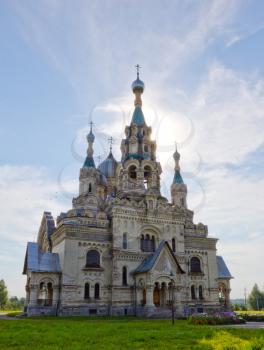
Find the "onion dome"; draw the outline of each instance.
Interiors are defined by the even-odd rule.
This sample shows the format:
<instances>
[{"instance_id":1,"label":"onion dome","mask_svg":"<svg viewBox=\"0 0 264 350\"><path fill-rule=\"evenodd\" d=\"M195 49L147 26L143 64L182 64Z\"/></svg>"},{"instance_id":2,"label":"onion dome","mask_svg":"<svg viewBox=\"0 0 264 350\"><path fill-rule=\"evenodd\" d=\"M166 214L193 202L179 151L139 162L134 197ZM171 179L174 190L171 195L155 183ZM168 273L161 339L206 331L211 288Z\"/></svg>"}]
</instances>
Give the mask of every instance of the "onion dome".
<instances>
[{"instance_id":1,"label":"onion dome","mask_svg":"<svg viewBox=\"0 0 264 350\"><path fill-rule=\"evenodd\" d=\"M89 133L86 138L87 138L87 142L90 143L90 142L93 143L95 139L95 137L93 133L92 132L92 128Z\"/></svg>"},{"instance_id":2,"label":"onion dome","mask_svg":"<svg viewBox=\"0 0 264 350\"><path fill-rule=\"evenodd\" d=\"M99 171L107 178L116 176L116 170L118 163L115 159L113 155L111 149L110 152L108 156L98 167Z\"/></svg>"},{"instance_id":3,"label":"onion dome","mask_svg":"<svg viewBox=\"0 0 264 350\"><path fill-rule=\"evenodd\" d=\"M137 77L137 79L132 83L131 87L133 92L137 91L135 90L139 90L143 93L145 86L144 82Z\"/></svg>"},{"instance_id":4,"label":"onion dome","mask_svg":"<svg viewBox=\"0 0 264 350\"><path fill-rule=\"evenodd\" d=\"M176 147L176 150L174 154L173 153L173 157L175 161L175 162L179 162L180 158L180 154L177 149Z\"/></svg>"}]
</instances>

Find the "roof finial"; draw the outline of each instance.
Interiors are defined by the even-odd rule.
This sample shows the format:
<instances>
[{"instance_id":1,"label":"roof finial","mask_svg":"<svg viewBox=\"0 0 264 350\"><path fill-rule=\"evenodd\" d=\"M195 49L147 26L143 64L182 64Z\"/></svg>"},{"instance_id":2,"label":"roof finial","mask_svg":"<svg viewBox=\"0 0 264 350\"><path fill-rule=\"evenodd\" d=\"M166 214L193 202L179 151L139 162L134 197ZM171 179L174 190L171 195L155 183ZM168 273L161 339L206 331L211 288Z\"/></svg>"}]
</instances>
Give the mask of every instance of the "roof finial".
<instances>
[{"instance_id":1,"label":"roof finial","mask_svg":"<svg viewBox=\"0 0 264 350\"><path fill-rule=\"evenodd\" d=\"M92 132L93 126L94 124L92 120L91 120L89 124L90 124L90 132Z\"/></svg>"},{"instance_id":2,"label":"roof finial","mask_svg":"<svg viewBox=\"0 0 264 350\"><path fill-rule=\"evenodd\" d=\"M114 142L114 140L112 136L108 139L108 141L110 145L110 153L112 151L112 147Z\"/></svg>"},{"instance_id":3,"label":"roof finial","mask_svg":"<svg viewBox=\"0 0 264 350\"><path fill-rule=\"evenodd\" d=\"M137 79L139 79L139 72L140 68L143 68L138 64L134 67L136 67L137 73Z\"/></svg>"}]
</instances>

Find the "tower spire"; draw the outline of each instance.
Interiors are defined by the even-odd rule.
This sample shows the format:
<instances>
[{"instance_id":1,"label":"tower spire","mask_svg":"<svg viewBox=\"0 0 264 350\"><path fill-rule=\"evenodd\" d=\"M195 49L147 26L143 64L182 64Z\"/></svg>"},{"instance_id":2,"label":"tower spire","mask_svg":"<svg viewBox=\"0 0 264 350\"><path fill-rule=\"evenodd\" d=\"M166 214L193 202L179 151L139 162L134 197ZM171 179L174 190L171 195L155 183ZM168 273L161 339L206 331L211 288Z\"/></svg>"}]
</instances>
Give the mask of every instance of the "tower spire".
<instances>
[{"instance_id":1,"label":"tower spire","mask_svg":"<svg viewBox=\"0 0 264 350\"><path fill-rule=\"evenodd\" d=\"M95 168L95 163L93 157L94 150L93 149L93 145L95 138L94 133L93 135L92 129L94 124L91 120L90 125L90 131L88 135L87 136L88 147L87 150L87 156L84 163L83 167L86 168L92 167Z\"/></svg>"},{"instance_id":2,"label":"tower spire","mask_svg":"<svg viewBox=\"0 0 264 350\"><path fill-rule=\"evenodd\" d=\"M177 142L175 142L175 149L176 149L173 155L173 156L175 163L175 171L173 181L173 183L179 184L183 184L184 183L180 172L180 163L179 165L180 157L180 153L178 151L177 146Z\"/></svg>"},{"instance_id":3,"label":"tower spire","mask_svg":"<svg viewBox=\"0 0 264 350\"><path fill-rule=\"evenodd\" d=\"M180 154L178 151L177 147L177 143L175 143L175 147L176 149L173 155L173 156L175 163L175 168L173 180L171 187L171 194L172 202L174 205L178 205L178 206L187 208L187 186L185 185L180 172L180 163L179 165L180 158Z\"/></svg>"}]
</instances>

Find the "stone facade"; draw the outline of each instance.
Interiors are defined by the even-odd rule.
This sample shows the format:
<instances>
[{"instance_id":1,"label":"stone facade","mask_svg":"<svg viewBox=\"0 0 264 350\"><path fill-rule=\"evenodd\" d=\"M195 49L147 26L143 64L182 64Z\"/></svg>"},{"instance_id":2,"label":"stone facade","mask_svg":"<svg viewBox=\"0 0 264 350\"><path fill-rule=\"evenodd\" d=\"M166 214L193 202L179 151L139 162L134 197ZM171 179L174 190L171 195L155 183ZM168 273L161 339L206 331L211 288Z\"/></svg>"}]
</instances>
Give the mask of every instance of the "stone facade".
<instances>
[{"instance_id":1,"label":"stone facade","mask_svg":"<svg viewBox=\"0 0 264 350\"><path fill-rule=\"evenodd\" d=\"M217 239L208 237L207 225L193 223L193 212L187 207L187 187L182 178L179 165L180 155L177 150L173 155L175 162L175 171L171 187L171 201L161 195L160 188L161 167L156 158L156 143L151 138L151 127L147 126L142 110L141 95L144 89L144 83L138 78L131 86L135 95L135 108L130 125L125 128L125 137L121 143L122 158L120 162L116 162L111 149L108 158L96 168L93 158L93 144L95 140L92 129L87 137L88 147L86 160L80 171L79 196L73 199L73 208L66 213L61 213L55 222L50 212L44 212L36 243L28 243L23 272L27 275L27 315L49 314L64 315L144 315L148 317L167 317L173 308L176 314L180 316L196 312L207 312L228 308L231 276L222 258L216 256L216 247Z\"/></svg>"}]
</instances>

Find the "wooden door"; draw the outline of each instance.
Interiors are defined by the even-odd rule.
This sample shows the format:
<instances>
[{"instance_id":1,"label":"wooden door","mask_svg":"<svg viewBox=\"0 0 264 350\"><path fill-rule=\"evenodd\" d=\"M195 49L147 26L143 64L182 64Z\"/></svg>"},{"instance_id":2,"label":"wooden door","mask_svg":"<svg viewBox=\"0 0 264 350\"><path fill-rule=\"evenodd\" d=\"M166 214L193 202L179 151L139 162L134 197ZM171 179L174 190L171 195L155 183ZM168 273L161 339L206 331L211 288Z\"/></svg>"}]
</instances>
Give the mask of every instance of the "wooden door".
<instances>
[{"instance_id":1,"label":"wooden door","mask_svg":"<svg viewBox=\"0 0 264 350\"><path fill-rule=\"evenodd\" d=\"M153 293L153 302L155 306L160 306L160 290L156 287L155 286Z\"/></svg>"}]
</instances>

